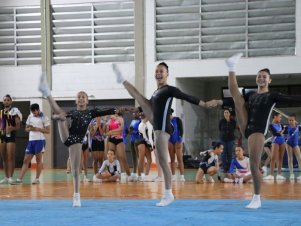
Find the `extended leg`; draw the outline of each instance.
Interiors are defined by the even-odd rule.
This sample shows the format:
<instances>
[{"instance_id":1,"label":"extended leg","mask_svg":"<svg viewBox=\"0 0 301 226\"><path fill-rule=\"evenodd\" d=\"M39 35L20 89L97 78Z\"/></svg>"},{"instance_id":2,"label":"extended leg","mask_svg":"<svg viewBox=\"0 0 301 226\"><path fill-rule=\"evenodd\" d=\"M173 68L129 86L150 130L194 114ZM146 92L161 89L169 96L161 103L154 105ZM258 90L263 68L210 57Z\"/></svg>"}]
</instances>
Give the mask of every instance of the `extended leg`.
<instances>
[{"instance_id":1,"label":"extended leg","mask_svg":"<svg viewBox=\"0 0 301 226\"><path fill-rule=\"evenodd\" d=\"M171 186L172 182L171 181L171 171L168 162L168 142L170 135L167 133L162 131L156 130L155 133L155 146L156 146L159 163L162 169L164 177L165 187L165 192L160 202L155 205L160 206L164 206L168 205L172 202L174 201L174 197L172 193Z\"/></svg>"},{"instance_id":2,"label":"extended leg","mask_svg":"<svg viewBox=\"0 0 301 226\"><path fill-rule=\"evenodd\" d=\"M261 207L260 193L261 187L261 173L259 169L260 165L261 154L262 150L263 150L265 137L262 133L254 133L249 136L248 141L249 152L250 162L250 167L252 175L253 180L254 192L253 198L250 204L245 207L247 208L251 208L256 209Z\"/></svg>"}]
</instances>

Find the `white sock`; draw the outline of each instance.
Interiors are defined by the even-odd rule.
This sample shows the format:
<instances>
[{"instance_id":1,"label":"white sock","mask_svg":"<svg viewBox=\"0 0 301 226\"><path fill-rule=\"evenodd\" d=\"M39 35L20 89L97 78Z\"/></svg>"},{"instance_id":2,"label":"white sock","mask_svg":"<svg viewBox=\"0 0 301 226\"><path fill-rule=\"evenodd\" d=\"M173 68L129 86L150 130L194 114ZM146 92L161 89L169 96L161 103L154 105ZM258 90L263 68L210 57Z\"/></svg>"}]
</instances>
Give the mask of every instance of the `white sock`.
<instances>
[{"instance_id":1,"label":"white sock","mask_svg":"<svg viewBox=\"0 0 301 226\"><path fill-rule=\"evenodd\" d=\"M122 74L118 67L114 62L112 65L113 72L115 73L117 83L121 84L122 83L126 80L125 79Z\"/></svg>"},{"instance_id":2,"label":"white sock","mask_svg":"<svg viewBox=\"0 0 301 226\"><path fill-rule=\"evenodd\" d=\"M168 196L172 195L172 189L165 189L165 191L164 195L168 195Z\"/></svg>"},{"instance_id":3,"label":"white sock","mask_svg":"<svg viewBox=\"0 0 301 226\"><path fill-rule=\"evenodd\" d=\"M260 195L258 195L254 194L252 199L250 203L250 204L247 205L246 208L256 209L261 207L261 204Z\"/></svg>"},{"instance_id":4,"label":"white sock","mask_svg":"<svg viewBox=\"0 0 301 226\"><path fill-rule=\"evenodd\" d=\"M74 195L72 196L76 197L80 197L80 193L74 193Z\"/></svg>"},{"instance_id":5,"label":"white sock","mask_svg":"<svg viewBox=\"0 0 301 226\"><path fill-rule=\"evenodd\" d=\"M161 207L166 206L173 202L174 201L174 197L172 193L172 190L170 189L166 189L164 193L164 195L162 199L161 199L159 203L156 204L156 206Z\"/></svg>"},{"instance_id":6,"label":"white sock","mask_svg":"<svg viewBox=\"0 0 301 226\"><path fill-rule=\"evenodd\" d=\"M237 53L226 60L226 64L228 68L229 72L235 72L236 70L236 66L239 60L243 55L242 53Z\"/></svg>"},{"instance_id":7,"label":"white sock","mask_svg":"<svg viewBox=\"0 0 301 226\"><path fill-rule=\"evenodd\" d=\"M42 94L45 97L47 97L51 95L51 93L50 89L48 85L46 74L44 71L41 75L38 89Z\"/></svg>"}]
</instances>

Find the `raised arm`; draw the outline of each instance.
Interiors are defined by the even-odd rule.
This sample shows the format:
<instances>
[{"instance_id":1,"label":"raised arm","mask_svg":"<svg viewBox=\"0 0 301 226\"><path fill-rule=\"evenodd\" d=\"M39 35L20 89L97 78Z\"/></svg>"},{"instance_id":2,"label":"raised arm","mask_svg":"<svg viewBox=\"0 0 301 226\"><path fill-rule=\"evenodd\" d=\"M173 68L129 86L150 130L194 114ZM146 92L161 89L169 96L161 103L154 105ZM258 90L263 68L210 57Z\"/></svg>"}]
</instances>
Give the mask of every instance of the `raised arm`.
<instances>
[{"instance_id":1,"label":"raised arm","mask_svg":"<svg viewBox=\"0 0 301 226\"><path fill-rule=\"evenodd\" d=\"M174 97L178 99L184 100L190 103L197 105L201 107L206 107L206 105L204 101L200 100L200 98L195 97L191 95L189 95L183 92L179 89L175 87L172 87L172 92Z\"/></svg>"}]
</instances>

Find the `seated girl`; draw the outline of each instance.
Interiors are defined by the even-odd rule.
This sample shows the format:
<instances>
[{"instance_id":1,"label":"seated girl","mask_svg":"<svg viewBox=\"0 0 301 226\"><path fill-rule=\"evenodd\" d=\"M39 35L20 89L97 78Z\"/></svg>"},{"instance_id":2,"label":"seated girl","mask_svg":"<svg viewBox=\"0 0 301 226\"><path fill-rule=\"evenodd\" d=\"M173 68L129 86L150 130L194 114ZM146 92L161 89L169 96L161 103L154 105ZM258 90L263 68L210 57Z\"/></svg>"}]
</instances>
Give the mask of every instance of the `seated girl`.
<instances>
[{"instance_id":1,"label":"seated girl","mask_svg":"<svg viewBox=\"0 0 301 226\"><path fill-rule=\"evenodd\" d=\"M224 182L229 183L240 183L240 184L248 181L252 178L250 169L249 158L244 156L243 154L244 154L242 147L236 147L235 150L235 154L236 158L231 161L230 169L226 175L226 178L224 178Z\"/></svg>"},{"instance_id":2,"label":"seated girl","mask_svg":"<svg viewBox=\"0 0 301 226\"><path fill-rule=\"evenodd\" d=\"M102 165L97 174L93 176L93 181L96 182L116 182L120 177L121 170L119 161L116 159L115 158L115 153L113 150L109 149L107 153L107 160L104 161Z\"/></svg>"}]
</instances>

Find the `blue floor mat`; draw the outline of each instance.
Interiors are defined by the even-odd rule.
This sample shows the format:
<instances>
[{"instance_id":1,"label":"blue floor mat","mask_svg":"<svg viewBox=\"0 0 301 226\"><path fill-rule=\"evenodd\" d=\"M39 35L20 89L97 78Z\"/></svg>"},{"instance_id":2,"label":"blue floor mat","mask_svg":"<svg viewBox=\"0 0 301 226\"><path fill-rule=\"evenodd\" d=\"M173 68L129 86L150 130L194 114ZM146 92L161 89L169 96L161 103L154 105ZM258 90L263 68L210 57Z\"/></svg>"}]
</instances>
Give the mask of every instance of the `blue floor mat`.
<instances>
[{"instance_id":1,"label":"blue floor mat","mask_svg":"<svg viewBox=\"0 0 301 226\"><path fill-rule=\"evenodd\" d=\"M82 207L78 208L73 208L71 200L0 200L0 226L13 225L35 226L40 225L77 226L95 225L99 226L104 225L111 226L132 225L130 226L149 225L155 226L164 225L171 225L169 226L181 225L185 226L189 225L229 225L233 226L238 225L242 226L251 225L271 225L275 226L290 225L301 225L300 215L301 209L301 201L295 200L262 200L262 208L254 210L244 208L250 201L242 200L192 200L183 199L174 201L170 206L164 207L156 207L155 204L158 200L82 200Z\"/></svg>"}]
</instances>

